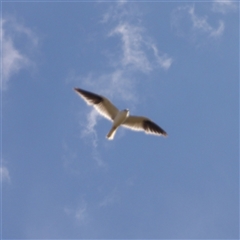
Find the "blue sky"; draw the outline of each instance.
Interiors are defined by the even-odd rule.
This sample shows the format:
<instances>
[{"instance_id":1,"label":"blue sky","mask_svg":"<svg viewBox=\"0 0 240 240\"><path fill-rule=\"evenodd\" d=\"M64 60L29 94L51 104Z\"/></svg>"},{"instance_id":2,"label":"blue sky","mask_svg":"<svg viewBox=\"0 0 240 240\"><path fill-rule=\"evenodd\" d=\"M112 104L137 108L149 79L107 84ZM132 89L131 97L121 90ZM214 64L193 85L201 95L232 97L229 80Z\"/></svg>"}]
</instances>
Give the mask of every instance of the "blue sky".
<instances>
[{"instance_id":1,"label":"blue sky","mask_svg":"<svg viewBox=\"0 0 240 240\"><path fill-rule=\"evenodd\" d=\"M2 108L1 203L2 216L1 229L3 239L101 239L239 239L239 44L239 4L233 1L219 2L215 1L203 2L129 2L125 1L113 2L40 2L3 2L1 6L2 59L1 86ZM100 116L73 91L74 86L107 96L120 109L130 108L130 114L147 116L161 126L168 134L167 138L148 135L120 128L112 142L105 138L112 124Z\"/></svg>"}]
</instances>

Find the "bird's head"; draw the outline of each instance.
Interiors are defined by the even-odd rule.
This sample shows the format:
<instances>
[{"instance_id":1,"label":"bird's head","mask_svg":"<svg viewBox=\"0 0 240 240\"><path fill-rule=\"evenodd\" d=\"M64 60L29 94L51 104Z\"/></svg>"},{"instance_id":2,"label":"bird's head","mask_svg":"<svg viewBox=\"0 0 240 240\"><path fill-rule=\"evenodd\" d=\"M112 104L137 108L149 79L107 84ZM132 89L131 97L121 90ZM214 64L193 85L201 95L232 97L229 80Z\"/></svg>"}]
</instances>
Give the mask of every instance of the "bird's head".
<instances>
[{"instance_id":1,"label":"bird's head","mask_svg":"<svg viewBox=\"0 0 240 240\"><path fill-rule=\"evenodd\" d=\"M129 109L124 109L123 111L125 112L127 117L129 116Z\"/></svg>"}]
</instances>

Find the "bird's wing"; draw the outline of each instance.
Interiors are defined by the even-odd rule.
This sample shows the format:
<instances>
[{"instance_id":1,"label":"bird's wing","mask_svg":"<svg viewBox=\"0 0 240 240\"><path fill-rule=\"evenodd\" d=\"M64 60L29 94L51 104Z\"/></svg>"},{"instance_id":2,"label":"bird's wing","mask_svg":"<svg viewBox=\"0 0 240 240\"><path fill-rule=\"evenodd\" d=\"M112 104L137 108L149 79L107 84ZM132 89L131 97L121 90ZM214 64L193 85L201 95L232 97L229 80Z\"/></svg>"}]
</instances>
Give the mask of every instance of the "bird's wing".
<instances>
[{"instance_id":1,"label":"bird's wing","mask_svg":"<svg viewBox=\"0 0 240 240\"><path fill-rule=\"evenodd\" d=\"M126 120L122 125L124 127L126 127L136 131L144 131L148 134L152 134L159 135L167 136L167 133L160 127L155 123L149 119L145 117L137 116L129 116Z\"/></svg>"},{"instance_id":2,"label":"bird's wing","mask_svg":"<svg viewBox=\"0 0 240 240\"><path fill-rule=\"evenodd\" d=\"M96 110L102 115L108 119L112 121L115 117L117 114L119 110L106 98L102 96L83 90L79 88L74 88L74 89L83 99L88 105L93 105Z\"/></svg>"}]
</instances>

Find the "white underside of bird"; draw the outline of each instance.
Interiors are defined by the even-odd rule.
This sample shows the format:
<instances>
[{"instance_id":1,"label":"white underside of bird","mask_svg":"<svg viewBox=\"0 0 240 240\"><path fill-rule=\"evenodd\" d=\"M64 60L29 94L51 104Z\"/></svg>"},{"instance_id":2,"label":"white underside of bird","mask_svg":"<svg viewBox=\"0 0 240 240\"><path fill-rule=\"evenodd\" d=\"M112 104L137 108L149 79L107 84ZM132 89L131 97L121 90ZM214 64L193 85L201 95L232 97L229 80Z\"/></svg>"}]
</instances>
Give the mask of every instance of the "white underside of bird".
<instances>
[{"instance_id":1,"label":"white underside of bird","mask_svg":"<svg viewBox=\"0 0 240 240\"><path fill-rule=\"evenodd\" d=\"M88 105L92 105L101 115L110 120L113 121L112 127L106 137L111 141L114 137L116 132L119 126L122 126L137 131L145 131L145 133L150 134L160 135L167 136L167 134L164 130L151 120L148 118L140 116L133 116L129 115L129 110L127 109L121 111L116 108L108 99L100 95L78 88L73 88Z\"/></svg>"}]
</instances>

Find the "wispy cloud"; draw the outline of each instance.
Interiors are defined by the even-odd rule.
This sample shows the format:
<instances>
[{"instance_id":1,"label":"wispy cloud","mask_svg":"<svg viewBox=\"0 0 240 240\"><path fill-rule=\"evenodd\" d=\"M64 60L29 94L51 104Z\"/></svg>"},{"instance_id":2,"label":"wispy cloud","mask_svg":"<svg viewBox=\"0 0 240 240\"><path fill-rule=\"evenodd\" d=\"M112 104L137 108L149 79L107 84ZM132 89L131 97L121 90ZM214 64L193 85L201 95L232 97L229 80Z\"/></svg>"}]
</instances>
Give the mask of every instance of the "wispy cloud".
<instances>
[{"instance_id":1,"label":"wispy cloud","mask_svg":"<svg viewBox=\"0 0 240 240\"><path fill-rule=\"evenodd\" d=\"M90 74L86 77L85 78L81 78L82 83L88 88L90 88L94 91L96 91L100 94L105 95L112 99L113 100L118 100L136 102L137 100L137 95L135 92L135 88L134 79L131 74L131 73L119 67L118 69L118 67L112 70L112 71L100 74Z\"/></svg>"},{"instance_id":2,"label":"wispy cloud","mask_svg":"<svg viewBox=\"0 0 240 240\"><path fill-rule=\"evenodd\" d=\"M168 54L164 53L165 54L159 55L159 53L158 49L153 43L151 46L153 50L155 56L159 65L166 70L169 69L173 62L173 58L169 57Z\"/></svg>"},{"instance_id":3,"label":"wispy cloud","mask_svg":"<svg viewBox=\"0 0 240 240\"><path fill-rule=\"evenodd\" d=\"M93 158L96 162L99 167L103 167L105 168L107 167L106 163L102 160L100 152L98 150L98 136L96 131L95 128L99 120L102 118L94 108L93 108L88 112L86 122L80 121L80 125L84 127L84 128L81 133L81 137L90 139L90 141L92 145L92 149L91 153Z\"/></svg>"},{"instance_id":4,"label":"wispy cloud","mask_svg":"<svg viewBox=\"0 0 240 240\"><path fill-rule=\"evenodd\" d=\"M227 0L223 1L214 0L213 4L212 5L212 11L215 12L220 12L218 13L226 14L237 10L238 9L238 5L237 2L231 0Z\"/></svg>"},{"instance_id":5,"label":"wispy cloud","mask_svg":"<svg viewBox=\"0 0 240 240\"><path fill-rule=\"evenodd\" d=\"M196 14L195 11L195 7L193 6L189 8L188 12L190 15L192 21L193 29L200 30L204 32L209 34L209 36L217 37L218 36L222 35L223 32L225 27L224 26L224 22L220 20L219 21L219 26L216 28L212 27L207 21L208 17L206 16L201 17Z\"/></svg>"},{"instance_id":6,"label":"wispy cloud","mask_svg":"<svg viewBox=\"0 0 240 240\"><path fill-rule=\"evenodd\" d=\"M4 182L8 182L8 184L11 180L8 168L4 166L1 166L0 169L1 181Z\"/></svg>"},{"instance_id":7,"label":"wispy cloud","mask_svg":"<svg viewBox=\"0 0 240 240\"><path fill-rule=\"evenodd\" d=\"M101 207L105 207L109 205L111 205L117 202L119 202L119 194L117 188L115 188L107 195L106 195L104 199L100 202L99 206Z\"/></svg>"},{"instance_id":8,"label":"wispy cloud","mask_svg":"<svg viewBox=\"0 0 240 240\"><path fill-rule=\"evenodd\" d=\"M20 36L24 38L25 44L28 48L33 46L37 46L38 42L37 38L31 30L23 25L19 24L14 18L7 19L1 19L1 30L2 38L1 36L2 52L2 89L7 89L7 83L13 75L17 74L20 70L29 68L33 63L27 53L24 49L19 49L16 44L17 40L17 36L21 35Z\"/></svg>"},{"instance_id":9,"label":"wispy cloud","mask_svg":"<svg viewBox=\"0 0 240 240\"><path fill-rule=\"evenodd\" d=\"M98 139L97 134L95 130L95 126L97 125L97 121L100 117L100 116L94 108L87 114L87 124L85 128L82 132L82 137L91 136L92 136L93 144L94 147L96 148L98 144ZM79 123L82 124L82 122Z\"/></svg>"},{"instance_id":10,"label":"wispy cloud","mask_svg":"<svg viewBox=\"0 0 240 240\"><path fill-rule=\"evenodd\" d=\"M82 200L78 205L76 208L69 207L65 207L64 210L65 214L71 217L73 217L78 225L84 225L88 223L89 221L89 217L87 209L87 202Z\"/></svg>"},{"instance_id":11,"label":"wispy cloud","mask_svg":"<svg viewBox=\"0 0 240 240\"><path fill-rule=\"evenodd\" d=\"M121 57L121 64L125 67L129 65L137 70L140 70L144 72L148 72L148 71L152 70L151 64L150 63L142 46L144 42L143 39L142 35L143 29L137 26L130 25L129 23L120 23L110 34L110 36L115 35L115 34L120 35L122 42L122 49L123 53Z\"/></svg>"},{"instance_id":12,"label":"wispy cloud","mask_svg":"<svg viewBox=\"0 0 240 240\"><path fill-rule=\"evenodd\" d=\"M207 36L216 38L221 36L223 34L225 27L224 21L222 20L218 20L218 24L215 28L209 23L207 15L203 16L200 16L196 13L194 5L185 5L187 6L182 6L175 9L172 14L172 25L180 36L191 36L195 35L204 34ZM190 27L189 25L190 22Z\"/></svg>"},{"instance_id":13,"label":"wispy cloud","mask_svg":"<svg viewBox=\"0 0 240 240\"><path fill-rule=\"evenodd\" d=\"M153 69L157 67L155 63L157 62L159 66L167 70L171 66L172 62L172 58L168 57L167 54L159 55L158 50L155 44L153 44L151 39L149 36L145 37L146 33L145 29L141 26L138 26L125 22L119 24L110 34L109 36L118 35L120 36L122 43L122 49L121 64L125 67L129 67L134 70L145 72L149 72L153 70Z\"/></svg>"},{"instance_id":14,"label":"wispy cloud","mask_svg":"<svg viewBox=\"0 0 240 240\"><path fill-rule=\"evenodd\" d=\"M158 50L158 47L154 40L148 33L146 28L141 20L141 11L134 6L136 5L124 3L126 4L118 4L109 8L106 12L103 23L107 23L111 21L111 29L108 36L111 37L117 36L120 37L121 43L120 47L121 49L119 56L118 68L121 68L125 71L134 71L146 73L160 67L161 68L167 69L171 66L172 58L168 54ZM112 22L114 22L116 26L112 27ZM158 63L156 66L156 62Z\"/></svg>"}]
</instances>

